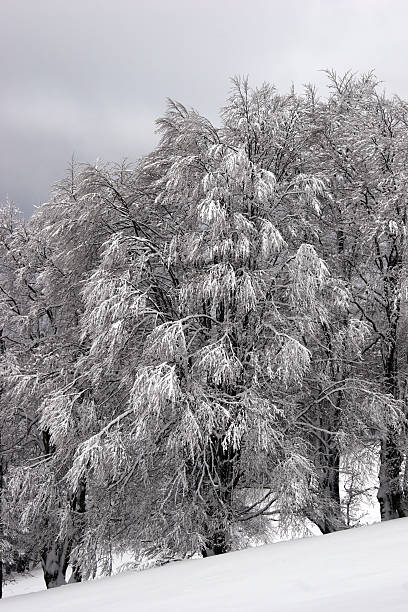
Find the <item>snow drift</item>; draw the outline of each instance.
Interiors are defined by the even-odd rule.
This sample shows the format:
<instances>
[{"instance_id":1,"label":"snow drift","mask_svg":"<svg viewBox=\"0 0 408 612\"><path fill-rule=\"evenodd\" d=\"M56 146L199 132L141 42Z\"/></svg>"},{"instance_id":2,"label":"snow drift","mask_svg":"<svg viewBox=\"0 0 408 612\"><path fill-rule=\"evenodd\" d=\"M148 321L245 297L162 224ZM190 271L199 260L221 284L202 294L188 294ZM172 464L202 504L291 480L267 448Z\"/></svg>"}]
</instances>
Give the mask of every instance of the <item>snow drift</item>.
<instances>
[{"instance_id":1,"label":"snow drift","mask_svg":"<svg viewBox=\"0 0 408 612\"><path fill-rule=\"evenodd\" d=\"M92 582L69 585L48 591L13 597L3 600L1 606L2 612L45 612L49 611L102 612L120 611L157 612L217 611L278 612L328 612L365 612L406 611L408 607L408 564L406 554L408 547L408 518L328 535L269 545L205 559L185 561L138 573L130 572Z\"/></svg>"}]
</instances>

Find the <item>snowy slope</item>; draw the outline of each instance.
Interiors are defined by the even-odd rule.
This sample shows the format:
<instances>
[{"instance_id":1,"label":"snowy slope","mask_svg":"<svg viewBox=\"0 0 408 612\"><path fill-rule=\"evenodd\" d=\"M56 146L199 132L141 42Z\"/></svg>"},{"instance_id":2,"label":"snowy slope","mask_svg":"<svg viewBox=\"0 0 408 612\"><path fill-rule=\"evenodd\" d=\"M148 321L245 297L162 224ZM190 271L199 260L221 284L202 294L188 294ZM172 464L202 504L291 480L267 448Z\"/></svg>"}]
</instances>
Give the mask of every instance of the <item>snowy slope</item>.
<instances>
[{"instance_id":1,"label":"snowy slope","mask_svg":"<svg viewBox=\"0 0 408 612\"><path fill-rule=\"evenodd\" d=\"M395 612L408 611L408 519L400 519L385 524L370 526L330 535L264 546L217 557L175 563L159 568L137 573L127 573L97 581L60 587L51 591L34 593L6 599L0 604L1 612L46 612L51 611L68 612L188 612L194 611L299 612L385 612L391 609Z\"/></svg>"},{"instance_id":2,"label":"snowy slope","mask_svg":"<svg viewBox=\"0 0 408 612\"><path fill-rule=\"evenodd\" d=\"M37 567L29 572L22 574L14 573L11 580L7 577L8 582L3 587L3 597L5 598L18 595L30 593L38 591L45 590L45 584L41 567Z\"/></svg>"}]
</instances>

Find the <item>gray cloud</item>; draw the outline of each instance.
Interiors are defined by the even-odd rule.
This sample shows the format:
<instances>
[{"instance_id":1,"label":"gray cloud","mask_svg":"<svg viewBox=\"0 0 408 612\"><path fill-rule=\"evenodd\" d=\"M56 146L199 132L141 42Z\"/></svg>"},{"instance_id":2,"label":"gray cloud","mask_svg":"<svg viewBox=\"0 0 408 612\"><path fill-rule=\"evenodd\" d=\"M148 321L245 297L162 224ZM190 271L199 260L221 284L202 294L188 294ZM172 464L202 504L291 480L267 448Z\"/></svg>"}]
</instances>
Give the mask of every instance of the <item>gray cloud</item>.
<instances>
[{"instance_id":1,"label":"gray cloud","mask_svg":"<svg viewBox=\"0 0 408 612\"><path fill-rule=\"evenodd\" d=\"M73 153L80 161L92 161L99 157L109 160L134 159L149 151L156 141L154 120L163 113L167 96L193 106L215 122L229 88L229 78L235 74L248 74L253 84L269 81L286 91L293 82L298 89L307 81L323 87L324 77L319 69L332 67L341 72L349 69L360 71L374 69L389 91L408 98L408 82L404 73L408 44L405 31L408 9L402 0L285 0L115 0L0 0L0 70L1 86L0 107L0 198L10 197L29 214L34 205L47 198L51 185L62 176Z\"/></svg>"}]
</instances>

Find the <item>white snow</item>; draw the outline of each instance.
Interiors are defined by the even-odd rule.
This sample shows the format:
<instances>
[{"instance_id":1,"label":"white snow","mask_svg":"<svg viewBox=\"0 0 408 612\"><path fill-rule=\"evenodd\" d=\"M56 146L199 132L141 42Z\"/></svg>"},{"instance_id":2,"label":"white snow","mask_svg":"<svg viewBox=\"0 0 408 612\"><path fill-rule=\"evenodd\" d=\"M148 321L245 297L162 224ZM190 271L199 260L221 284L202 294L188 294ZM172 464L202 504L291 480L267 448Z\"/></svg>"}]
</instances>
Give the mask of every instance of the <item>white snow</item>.
<instances>
[{"instance_id":1,"label":"white snow","mask_svg":"<svg viewBox=\"0 0 408 612\"><path fill-rule=\"evenodd\" d=\"M13 573L11 580L7 575L6 577L8 581L3 587L3 597L5 598L18 595L30 593L38 591L45 590L45 584L41 567L39 567L23 574Z\"/></svg>"},{"instance_id":2,"label":"white snow","mask_svg":"<svg viewBox=\"0 0 408 612\"><path fill-rule=\"evenodd\" d=\"M102 612L189 612L193 611L298 612L400 612L408 610L408 519L401 519L382 524L369 526L329 535L263 546L216 557L178 562L147 571L122 573L113 577L80 584L69 585L48 591L7 598L0 604L2 612L45 612L49 611Z\"/></svg>"}]
</instances>

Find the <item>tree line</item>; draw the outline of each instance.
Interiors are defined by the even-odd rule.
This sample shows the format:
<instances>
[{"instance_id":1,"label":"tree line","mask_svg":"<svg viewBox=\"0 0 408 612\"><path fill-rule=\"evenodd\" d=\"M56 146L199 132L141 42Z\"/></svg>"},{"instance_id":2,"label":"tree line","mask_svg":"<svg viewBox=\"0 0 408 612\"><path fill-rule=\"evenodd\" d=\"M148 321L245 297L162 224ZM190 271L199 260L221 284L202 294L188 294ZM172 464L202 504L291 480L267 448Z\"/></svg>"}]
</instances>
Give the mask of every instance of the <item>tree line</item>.
<instances>
[{"instance_id":1,"label":"tree line","mask_svg":"<svg viewBox=\"0 0 408 612\"><path fill-rule=\"evenodd\" d=\"M158 147L135 164L72 164L66 177L55 187L49 200L26 222L9 201L0 209L0 308L1 516L0 549L3 566L25 558L42 564L47 588L65 583L68 565L74 582L111 570L113 551L132 551L140 562L225 553L267 534L271 524L294 530L311 521L323 534L355 526L369 468L379 462L378 498L382 521L408 515L407 480L407 255L408 103L380 92L374 74L340 76L328 72L329 96L320 100L312 86L283 95L267 83L253 90L245 79L234 79L218 128L195 111L172 101L157 126L161 135Z\"/></svg>"}]
</instances>

